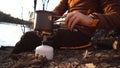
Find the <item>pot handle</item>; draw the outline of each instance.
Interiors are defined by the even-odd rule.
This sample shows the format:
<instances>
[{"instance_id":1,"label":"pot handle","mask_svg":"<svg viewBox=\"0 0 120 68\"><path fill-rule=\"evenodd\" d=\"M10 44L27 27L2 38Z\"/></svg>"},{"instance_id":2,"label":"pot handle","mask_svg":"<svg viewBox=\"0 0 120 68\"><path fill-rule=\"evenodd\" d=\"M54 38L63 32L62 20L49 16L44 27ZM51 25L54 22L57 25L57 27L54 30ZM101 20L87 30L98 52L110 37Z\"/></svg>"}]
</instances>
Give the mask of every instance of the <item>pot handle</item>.
<instances>
[{"instance_id":1,"label":"pot handle","mask_svg":"<svg viewBox=\"0 0 120 68\"><path fill-rule=\"evenodd\" d=\"M48 19L53 22L56 22L54 21L60 18L64 18L65 17L54 15L50 15L52 16L48 16Z\"/></svg>"}]
</instances>

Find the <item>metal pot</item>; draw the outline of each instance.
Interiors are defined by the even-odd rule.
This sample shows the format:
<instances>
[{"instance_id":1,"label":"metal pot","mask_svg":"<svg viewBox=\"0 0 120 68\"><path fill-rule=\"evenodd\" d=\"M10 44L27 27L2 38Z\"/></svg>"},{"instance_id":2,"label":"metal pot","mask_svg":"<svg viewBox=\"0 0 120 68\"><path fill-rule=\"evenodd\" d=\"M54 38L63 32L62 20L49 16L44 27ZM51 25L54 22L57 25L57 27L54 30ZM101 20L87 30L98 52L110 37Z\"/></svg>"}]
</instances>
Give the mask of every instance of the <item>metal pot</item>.
<instances>
[{"instance_id":1,"label":"metal pot","mask_svg":"<svg viewBox=\"0 0 120 68\"><path fill-rule=\"evenodd\" d=\"M50 20L50 17L54 16L53 15L53 13L48 11L38 10L40 11L36 11L35 14L34 28L34 30L43 31L47 31L51 32L53 27L53 22L54 21Z\"/></svg>"}]
</instances>

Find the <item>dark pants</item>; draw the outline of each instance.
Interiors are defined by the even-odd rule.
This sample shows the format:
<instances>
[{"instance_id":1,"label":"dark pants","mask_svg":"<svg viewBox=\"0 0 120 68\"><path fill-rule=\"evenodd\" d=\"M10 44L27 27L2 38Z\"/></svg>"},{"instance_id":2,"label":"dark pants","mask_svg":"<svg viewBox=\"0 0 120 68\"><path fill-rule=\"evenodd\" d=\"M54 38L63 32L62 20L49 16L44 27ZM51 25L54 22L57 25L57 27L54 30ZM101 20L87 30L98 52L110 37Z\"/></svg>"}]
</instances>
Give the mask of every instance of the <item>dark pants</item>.
<instances>
[{"instance_id":1,"label":"dark pants","mask_svg":"<svg viewBox=\"0 0 120 68\"><path fill-rule=\"evenodd\" d=\"M50 41L53 41L51 42L53 43L49 44L55 48L59 48L61 46L69 47L72 46L78 46L86 44L89 42L90 42L90 37L87 35L79 31L80 32L72 32L68 30L59 30L59 32L58 30L54 36ZM20 41L17 42L14 49L13 49L12 53L28 52L33 51L37 46L41 45L42 38L38 36L37 36L35 31L28 31L30 32L26 32L21 38Z\"/></svg>"}]
</instances>

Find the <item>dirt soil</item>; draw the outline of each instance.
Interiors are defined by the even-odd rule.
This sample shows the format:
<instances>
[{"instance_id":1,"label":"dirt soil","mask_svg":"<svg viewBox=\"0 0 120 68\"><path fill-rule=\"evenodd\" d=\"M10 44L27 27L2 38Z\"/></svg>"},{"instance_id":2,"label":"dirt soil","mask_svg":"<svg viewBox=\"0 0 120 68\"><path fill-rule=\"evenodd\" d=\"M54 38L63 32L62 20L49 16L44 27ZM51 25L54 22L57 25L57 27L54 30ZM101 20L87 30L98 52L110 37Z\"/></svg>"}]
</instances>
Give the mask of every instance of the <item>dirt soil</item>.
<instances>
[{"instance_id":1,"label":"dirt soil","mask_svg":"<svg viewBox=\"0 0 120 68\"><path fill-rule=\"evenodd\" d=\"M0 50L0 68L120 68L120 49L116 50L112 49L100 49L96 48L93 46L85 49L69 50L54 50L54 58L52 60L48 60L44 57L41 57L37 58L34 56L34 52L27 52L19 54L14 55L10 55L11 52L14 47L9 47L9 46L7 47L1 47Z\"/></svg>"}]
</instances>

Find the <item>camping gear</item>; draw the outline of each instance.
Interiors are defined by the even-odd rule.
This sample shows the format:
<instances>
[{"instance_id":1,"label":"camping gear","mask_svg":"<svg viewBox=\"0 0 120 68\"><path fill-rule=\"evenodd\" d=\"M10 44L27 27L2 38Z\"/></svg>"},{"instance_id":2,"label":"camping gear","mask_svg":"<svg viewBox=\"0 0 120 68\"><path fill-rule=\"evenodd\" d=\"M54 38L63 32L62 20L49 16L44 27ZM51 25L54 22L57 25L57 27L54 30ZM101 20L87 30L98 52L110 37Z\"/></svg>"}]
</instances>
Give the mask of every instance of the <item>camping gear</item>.
<instances>
[{"instance_id":1,"label":"camping gear","mask_svg":"<svg viewBox=\"0 0 120 68\"><path fill-rule=\"evenodd\" d=\"M53 53L54 55L53 48L53 47L46 45L42 45L44 44L41 45L37 47L36 46L35 52L35 56L40 57L41 56L45 57L49 60L52 60L53 58Z\"/></svg>"},{"instance_id":2,"label":"camping gear","mask_svg":"<svg viewBox=\"0 0 120 68\"><path fill-rule=\"evenodd\" d=\"M90 31L86 32L85 30L89 30L91 28L84 28L83 26L77 25L76 25L72 31L68 30L66 24L64 24L64 20L60 21L56 20L58 21L53 20L56 18L59 19L57 18L61 18L61 16L57 16L55 15L51 12L43 10L38 10L40 11L36 11L35 21L34 25L34 29L35 31L39 31L40 33L40 35L38 36L43 37L45 34L47 38L48 39L44 42L46 42L45 45L50 45L54 42L56 46L60 47L58 46L61 45L59 46L64 45L69 45L66 47L77 45L78 47L78 45L82 46L80 45L85 45L89 43L90 41L90 37L89 39L88 35L85 35ZM62 43L59 43L61 39L62 40L64 40L60 42ZM73 42L72 44L69 42ZM94 29L93 27L92 29ZM82 29L79 29L80 28Z\"/></svg>"},{"instance_id":3,"label":"camping gear","mask_svg":"<svg viewBox=\"0 0 120 68\"><path fill-rule=\"evenodd\" d=\"M53 13L48 11L44 11L40 10L41 11L36 11L34 25L34 29L40 31L52 31L53 25L53 21L50 20L49 17L52 17Z\"/></svg>"}]
</instances>

